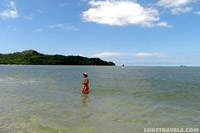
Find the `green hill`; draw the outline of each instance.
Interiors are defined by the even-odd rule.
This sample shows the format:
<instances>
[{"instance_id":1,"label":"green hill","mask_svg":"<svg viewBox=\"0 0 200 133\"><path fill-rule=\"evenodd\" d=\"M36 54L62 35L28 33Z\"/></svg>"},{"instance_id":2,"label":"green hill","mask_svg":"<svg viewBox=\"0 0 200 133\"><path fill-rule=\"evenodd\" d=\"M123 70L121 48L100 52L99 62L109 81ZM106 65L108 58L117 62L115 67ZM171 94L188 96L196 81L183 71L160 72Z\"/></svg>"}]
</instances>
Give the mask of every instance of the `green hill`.
<instances>
[{"instance_id":1,"label":"green hill","mask_svg":"<svg viewBox=\"0 0 200 133\"><path fill-rule=\"evenodd\" d=\"M72 56L54 55L46 55L38 52L34 50L25 50L27 51L13 53L11 54L0 54L0 64L13 64L30 65L110 65L114 66L115 64L112 62L107 62L102 60L98 58L90 58L79 56Z\"/></svg>"}]
</instances>

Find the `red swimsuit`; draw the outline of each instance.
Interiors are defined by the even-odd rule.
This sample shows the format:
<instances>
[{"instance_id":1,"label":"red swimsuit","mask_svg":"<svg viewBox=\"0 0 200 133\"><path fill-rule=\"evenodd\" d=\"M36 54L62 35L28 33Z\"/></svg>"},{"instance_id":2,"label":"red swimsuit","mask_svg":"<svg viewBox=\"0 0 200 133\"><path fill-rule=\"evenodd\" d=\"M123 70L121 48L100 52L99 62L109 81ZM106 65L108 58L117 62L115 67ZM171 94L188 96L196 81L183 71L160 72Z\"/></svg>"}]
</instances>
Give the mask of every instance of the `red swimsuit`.
<instances>
[{"instance_id":1,"label":"red swimsuit","mask_svg":"<svg viewBox=\"0 0 200 133\"><path fill-rule=\"evenodd\" d=\"M85 86L82 91L84 93L89 91L89 86Z\"/></svg>"}]
</instances>

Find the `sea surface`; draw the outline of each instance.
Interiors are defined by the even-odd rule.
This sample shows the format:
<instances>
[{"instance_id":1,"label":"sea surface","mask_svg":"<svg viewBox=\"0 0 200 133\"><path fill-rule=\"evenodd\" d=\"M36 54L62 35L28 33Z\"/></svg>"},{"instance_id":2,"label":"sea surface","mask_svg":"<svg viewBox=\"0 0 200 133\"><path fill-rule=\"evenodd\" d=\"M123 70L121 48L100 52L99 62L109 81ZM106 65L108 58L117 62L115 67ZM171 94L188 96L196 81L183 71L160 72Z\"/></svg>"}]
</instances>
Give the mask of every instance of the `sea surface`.
<instances>
[{"instance_id":1,"label":"sea surface","mask_svg":"<svg viewBox=\"0 0 200 133\"><path fill-rule=\"evenodd\" d=\"M3 133L59 133L140 133L144 132L144 128L154 128L158 127L165 128L200 128L200 68L196 67L134 67L100 66L30 66L0 65L0 132ZM82 75L86 71L89 76L91 90L89 94L82 94L83 85L81 83L84 79Z\"/></svg>"}]
</instances>

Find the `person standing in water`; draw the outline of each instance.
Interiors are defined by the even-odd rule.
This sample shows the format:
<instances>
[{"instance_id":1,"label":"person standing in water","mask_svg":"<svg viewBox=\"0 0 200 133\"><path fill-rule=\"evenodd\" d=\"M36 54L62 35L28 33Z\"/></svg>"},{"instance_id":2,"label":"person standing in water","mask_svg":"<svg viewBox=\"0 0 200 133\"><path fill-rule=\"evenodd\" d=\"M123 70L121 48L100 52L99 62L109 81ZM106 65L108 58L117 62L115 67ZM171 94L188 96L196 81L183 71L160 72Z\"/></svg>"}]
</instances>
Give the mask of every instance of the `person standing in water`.
<instances>
[{"instance_id":1,"label":"person standing in water","mask_svg":"<svg viewBox=\"0 0 200 133\"><path fill-rule=\"evenodd\" d=\"M85 86L84 87L82 91L82 93L88 93L89 91L89 83L88 74L87 73L83 73L84 78L85 78L83 82L81 83Z\"/></svg>"}]
</instances>

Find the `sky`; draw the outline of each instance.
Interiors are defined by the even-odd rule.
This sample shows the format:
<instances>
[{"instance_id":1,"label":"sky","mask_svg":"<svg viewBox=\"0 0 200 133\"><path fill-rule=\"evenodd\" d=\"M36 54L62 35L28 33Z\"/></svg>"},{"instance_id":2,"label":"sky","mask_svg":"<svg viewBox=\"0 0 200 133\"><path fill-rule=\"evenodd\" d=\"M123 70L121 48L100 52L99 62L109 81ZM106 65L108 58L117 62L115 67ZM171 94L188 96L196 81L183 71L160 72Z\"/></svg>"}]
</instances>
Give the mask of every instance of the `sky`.
<instances>
[{"instance_id":1,"label":"sky","mask_svg":"<svg viewBox=\"0 0 200 133\"><path fill-rule=\"evenodd\" d=\"M179 65L196 66L200 66L200 0L1 0L0 7L0 53L8 53L19 52L30 49L33 49L41 53L55 55L53 54L70 55L78 55L91 58L100 58L107 61L112 61L118 65L124 64L128 66L175 66Z\"/></svg>"}]
</instances>

